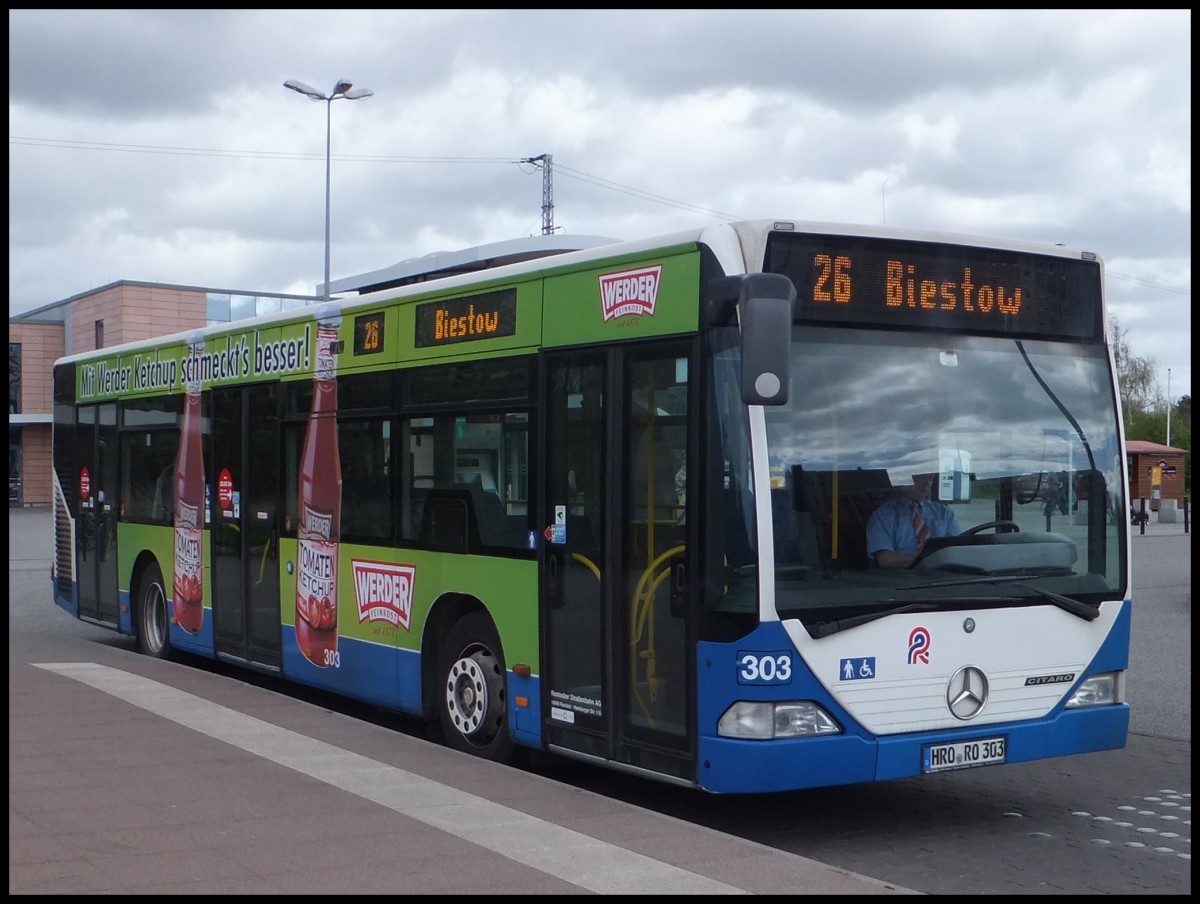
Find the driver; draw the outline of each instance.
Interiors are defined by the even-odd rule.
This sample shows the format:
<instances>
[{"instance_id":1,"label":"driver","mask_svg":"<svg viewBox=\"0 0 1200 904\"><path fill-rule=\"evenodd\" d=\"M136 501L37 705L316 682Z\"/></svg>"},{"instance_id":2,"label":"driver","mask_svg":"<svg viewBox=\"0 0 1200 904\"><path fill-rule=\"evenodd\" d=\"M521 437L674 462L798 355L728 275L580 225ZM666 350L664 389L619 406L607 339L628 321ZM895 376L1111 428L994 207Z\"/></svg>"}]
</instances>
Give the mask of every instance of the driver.
<instances>
[{"instance_id":1,"label":"driver","mask_svg":"<svg viewBox=\"0 0 1200 904\"><path fill-rule=\"evenodd\" d=\"M913 475L913 484L904 495L889 500L880 505L869 518L866 529L868 555L881 567L901 568L910 566L919 554L929 538L959 535L962 530L952 509L945 504L929 498L936 473Z\"/></svg>"}]
</instances>

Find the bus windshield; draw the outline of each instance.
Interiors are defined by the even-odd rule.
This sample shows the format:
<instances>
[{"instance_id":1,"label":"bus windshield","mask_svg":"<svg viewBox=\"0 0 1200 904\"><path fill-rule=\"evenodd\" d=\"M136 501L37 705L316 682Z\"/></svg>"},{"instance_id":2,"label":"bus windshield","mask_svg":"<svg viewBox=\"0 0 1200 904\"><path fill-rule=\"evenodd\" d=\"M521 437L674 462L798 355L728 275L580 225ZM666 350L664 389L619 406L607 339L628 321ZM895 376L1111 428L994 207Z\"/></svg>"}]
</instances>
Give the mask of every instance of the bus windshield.
<instances>
[{"instance_id":1,"label":"bus windshield","mask_svg":"<svg viewBox=\"0 0 1200 904\"><path fill-rule=\"evenodd\" d=\"M796 325L792 341L790 397L786 405L764 408L770 473L776 606L780 618L800 618L808 628L921 604L929 607L1043 605L1061 596L1090 607L1125 593L1123 469L1107 353L1102 345Z\"/></svg>"}]
</instances>

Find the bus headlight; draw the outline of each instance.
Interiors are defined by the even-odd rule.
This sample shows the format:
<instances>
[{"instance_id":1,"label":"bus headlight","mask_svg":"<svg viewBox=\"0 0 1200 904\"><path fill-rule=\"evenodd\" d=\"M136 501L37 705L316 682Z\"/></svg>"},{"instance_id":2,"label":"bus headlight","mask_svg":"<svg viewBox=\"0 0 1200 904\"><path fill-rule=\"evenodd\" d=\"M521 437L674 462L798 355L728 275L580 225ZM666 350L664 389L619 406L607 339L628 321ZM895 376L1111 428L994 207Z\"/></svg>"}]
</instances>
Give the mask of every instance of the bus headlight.
<instances>
[{"instance_id":1,"label":"bus headlight","mask_svg":"<svg viewBox=\"0 0 1200 904\"><path fill-rule=\"evenodd\" d=\"M718 735L724 737L759 740L804 737L838 733L842 730L829 714L814 703L806 701L794 701L777 703L740 701L733 704L721 717L718 723Z\"/></svg>"},{"instance_id":2,"label":"bus headlight","mask_svg":"<svg viewBox=\"0 0 1200 904\"><path fill-rule=\"evenodd\" d=\"M1066 708L1074 708L1117 704L1125 702L1123 672L1107 672L1092 676L1083 682L1066 703Z\"/></svg>"}]
</instances>

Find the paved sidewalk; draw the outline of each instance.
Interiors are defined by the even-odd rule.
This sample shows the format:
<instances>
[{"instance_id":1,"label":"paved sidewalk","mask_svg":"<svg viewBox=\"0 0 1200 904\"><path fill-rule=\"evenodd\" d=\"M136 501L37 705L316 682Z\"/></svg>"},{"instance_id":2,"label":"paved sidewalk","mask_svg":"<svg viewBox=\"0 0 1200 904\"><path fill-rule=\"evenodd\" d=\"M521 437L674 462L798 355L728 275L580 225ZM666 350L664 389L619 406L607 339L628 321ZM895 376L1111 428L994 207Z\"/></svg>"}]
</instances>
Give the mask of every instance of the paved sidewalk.
<instances>
[{"instance_id":1,"label":"paved sidewalk","mask_svg":"<svg viewBox=\"0 0 1200 904\"><path fill-rule=\"evenodd\" d=\"M54 546L48 506L10 511L9 894L497 894L912 894L916 892L469 756L200 668L140 656L126 639L70 618L50 603L49 565ZM1181 520L1133 529L1133 544L1186 533Z\"/></svg>"},{"instance_id":2,"label":"paved sidewalk","mask_svg":"<svg viewBox=\"0 0 1200 904\"><path fill-rule=\"evenodd\" d=\"M130 639L70 617L50 601L51 512L45 507L10 511L9 714L9 894L407 894L412 895L739 894L896 895L918 892L586 791L522 770L489 763L429 741L200 667L139 655Z\"/></svg>"}]
</instances>

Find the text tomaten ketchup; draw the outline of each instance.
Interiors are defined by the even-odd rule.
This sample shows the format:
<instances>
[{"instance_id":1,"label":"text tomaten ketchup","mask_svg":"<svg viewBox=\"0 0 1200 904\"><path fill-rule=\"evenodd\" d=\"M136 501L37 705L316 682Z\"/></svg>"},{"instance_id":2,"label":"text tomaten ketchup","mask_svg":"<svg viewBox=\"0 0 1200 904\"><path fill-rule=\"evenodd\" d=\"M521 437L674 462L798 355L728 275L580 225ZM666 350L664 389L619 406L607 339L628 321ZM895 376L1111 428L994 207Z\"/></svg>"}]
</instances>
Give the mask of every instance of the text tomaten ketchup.
<instances>
[{"instance_id":1,"label":"text tomaten ketchup","mask_svg":"<svg viewBox=\"0 0 1200 904\"><path fill-rule=\"evenodd\" d=\"M337 384L335 347L340 316L327 316L320 319L318 326L312 404L299 469L298 508L298 562L295 627L297 643L308 661L320 667L337 666L337 588L341 501L341 471L337 429Z\"/></svg>"},{"instance_id":2,"label":"text tomaten ketchup","mask_svg":"<svg viewBox=\"0 0 1200 904\"><path fill-rule=\"evenodd\" d=\"M204 525L205 483L202 440L201 392L199 358L203 350L202 341L193 341L190 348L191 368L187 376L185 400L175 467L173 606L176 623L190 634L199 634L203 621L202 533Z\"/></svg>"}]
</instances>

